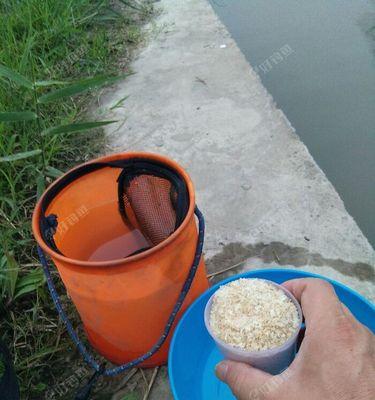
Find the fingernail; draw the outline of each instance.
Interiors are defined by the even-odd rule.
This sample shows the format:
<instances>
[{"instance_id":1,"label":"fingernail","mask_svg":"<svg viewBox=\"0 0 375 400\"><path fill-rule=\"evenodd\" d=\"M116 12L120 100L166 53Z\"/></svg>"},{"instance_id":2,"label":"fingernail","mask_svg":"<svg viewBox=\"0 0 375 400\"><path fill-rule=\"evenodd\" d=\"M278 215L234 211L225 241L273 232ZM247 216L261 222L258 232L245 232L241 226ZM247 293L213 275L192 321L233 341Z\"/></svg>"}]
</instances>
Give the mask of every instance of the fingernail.
<instances>
[{"instance_id":1,"label":"fingernail","mask_svg":"<svg viewBox=\"0 0 375 400\"><path fill-rule=\"evenodd\" d=\"M225 380L225 378L228 368L228 364L224 361L219 363L218 363L215 368L215 372L217 377L221 380Z\"/></svg>"}]
</instances>

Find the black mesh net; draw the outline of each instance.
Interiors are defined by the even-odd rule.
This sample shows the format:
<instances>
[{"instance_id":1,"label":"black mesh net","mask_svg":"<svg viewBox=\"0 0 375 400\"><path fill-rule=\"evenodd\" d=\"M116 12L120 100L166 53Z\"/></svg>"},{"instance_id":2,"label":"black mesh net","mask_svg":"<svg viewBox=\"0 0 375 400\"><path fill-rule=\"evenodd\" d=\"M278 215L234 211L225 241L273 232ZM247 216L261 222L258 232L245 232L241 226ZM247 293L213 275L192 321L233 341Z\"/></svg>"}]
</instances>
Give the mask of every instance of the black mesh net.
<instances>
[{"instance_id":1,"label":"black mesh net","mask_svg":"<svg viewBox=\"0 0 375 400\"><path fill-rule=\"evenodd\" d=\"M184 180L175 172L164 166L149 162L142 161L138 162L132 162L129 166L124 168L119 178L119 205L120 211L126 223L139 230L148 241L151 247L155 246L169 237L178 227L182 222L187 212L189 206L187 189Z\"/></svg>"}]
</instances>

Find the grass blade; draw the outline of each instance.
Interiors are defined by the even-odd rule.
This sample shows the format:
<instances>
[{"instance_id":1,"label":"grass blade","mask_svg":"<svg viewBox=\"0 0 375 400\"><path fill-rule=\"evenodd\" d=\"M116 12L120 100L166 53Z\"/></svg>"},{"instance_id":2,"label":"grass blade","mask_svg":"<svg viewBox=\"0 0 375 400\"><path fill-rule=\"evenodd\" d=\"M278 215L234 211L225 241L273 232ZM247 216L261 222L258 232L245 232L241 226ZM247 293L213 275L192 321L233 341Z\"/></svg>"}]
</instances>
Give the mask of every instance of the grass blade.
<instances>
[{"instance_id":1,"label":"grass blade","mask_svg":"<svg viewBox=\"0 0 375 400\"><path fill-rule=\"evenodd\" d=\"M7 270L8 290L8 294L11 300L12 299L13 299L18 278L19 268L19 266L14 257L13 253L9 252L5 252L5 254L7 261L8 266Z\"/></svg>"},{"instance_id":2,"label":"grass blade","mask_svg":"<svg viewBox=\"0 0 375 400\"><path fill-rule=\"evenodd\" d=\"M17 289L13 298L13 301L18 299L18 298L23 296L26 294L31 293L36 291L40 285L38 285L33 283L29 285L25 285L20 289L18 291Z\"/></svg>"},{"instance_id":3,"label":"grass blade","mask_svg":"<svg viewBox=\"0 0 375 400\"><path fill-rule=\"evenodd\" d=\"M40 154L43 152L39 149L35 150L34 150L26 152L18 153L3 157L0 157L0 163L3 162L11 162L27 158L35 156Z\"/></svg>"},{"instance_id":4,"label":"grass blade","mask_svg":"<svg viewBox=\"0 0 375 400\"><path fill-rule=\"evenodd\" d=\"M113 110L117 108L120 108L122 106L123 102L129 98L129 95L127 95L125 96L119 100L112 106L108 109L112 111Z\"/></svg>"},{"instance_id":5,"label":"grass blade","mask_svg":"<svg viewBox=\"0 0 375 400\"><path fill-rule=\"evenodd\" d=\"M45 278L43 272L41 268L37 268L26 275L18 279L16 283L13 300L15 300L19 297L26 294L36 291L40 286L44 284Z\"/></svg>"},{"instance_id":6,"label":"grass blade","mask_svg":"<svg viewBox=\"0 0 375 400\"><path fill-rule=\"evenodd\" d=\"M43 135L52 134L57 134L68 133L84 131L96 128L114 123L119 121L99 121L95 122L91 122L79 123L64 125L59 126L50 128L42 132Z\"/></svg>"},{"instance_id":7,"label":"grass blade","mask_svg":"<svg viewBox=\"0 0 375 400\"><path fill-rule=\"evenodd\" d=\"M56 85L61 86L66 85L71 83L72 82L68 82L53 80L41 80L43 81L38 81L34 82L34 87L47 87Z\"/></svg>"},{"instance_id":8,"label":"grass blade","mask_svg":"<svg viewBox=\"0 0 375 400\"><path fill-rule=\"evenodd\" d=\"M46 169L46 175L53 178L57 178L64 174L63 173L63 172L51 166L47 166Z\"/></svg>"},{"instance_id":9,"label":"grass blade","mask_svg":"<svg viewBox=\"0 0 375 400\"><path fill-rule=\"evenodd\" d=\"M40 173L37 178L36 180L37 188L37 199L39 199L45 190L46 186L45 181L45 179L44 175Z\"/></svg>"},{"instance_id":10,"label":"grass blade","mask_svg":"<svg viewBox=\"0 0 375 400\"><path fill-rule=\"evenodd\" d=\"M3 77L7 78L20 86L22 86L31 90L33 86L32 82L17 72L14 71L5 66L0 64L0 77Z\"/></svg>"},{"instance_id":11,"label":"grass blade","mask_svg":"<svg viewBox=\"0 0 375 400\"><path fill-rule=\"evenodd\" d=\"M69 346L61 346L59 347L50 347L44 348L19 362L17 366L16 367L16 371L20 371L21 370L25 367L30 368L30 364L36 360L40 359L47 356L66 349Z\"/></svg>"},{"instance_id":12,"label":"grass blade","mask_svg":"<svg viewBox=\"0 0 375 400\"><path fill-rule=\"evenodd\" d=\"M92 89L101 87L112 83L124 78L127 74L115 77L101 76L80 81L66 87L52 91L40 97L38 100L39 103L48 103L68 97L74 96L85 92Z\"/></svg>"},{"instance_id":13,"label":"grass blade","mask_svg":"<svg viewBox=\"0 0 375 400\"><path fill-rule=\"evenodd\" d=\"M22 112L0 112L0 122L22 121L26 121L33 120L37 119L37 115L33 112L29 111L26 111Z\"/></svg>"},{"instance_id":14,"label":"grass blade","mask_svg":"<svg viewBox=\"0 0 375 400\"><path fill-rule=\"evenodd\" d=\"M30 35L27 39L24 45L23 52L21 59L18 65L19 70L21 71L28 70L28 68L30 57L31 51L35 43L36 34L32 35Z\"/></svg>"},{"instance_id":15,"label":"grass blade","mask_svg":"<svg viewBox=\"0 0 375 400\"><path fill-rule=\"evenodd\" d=\"M18 290L22 289L27 286L32 285L36 285L36 287L44 283L44 276L43 272L41 268L36 268L30 272L26 275L19 278L16 284L16 290Z\"/></svg>"}]
</instances>

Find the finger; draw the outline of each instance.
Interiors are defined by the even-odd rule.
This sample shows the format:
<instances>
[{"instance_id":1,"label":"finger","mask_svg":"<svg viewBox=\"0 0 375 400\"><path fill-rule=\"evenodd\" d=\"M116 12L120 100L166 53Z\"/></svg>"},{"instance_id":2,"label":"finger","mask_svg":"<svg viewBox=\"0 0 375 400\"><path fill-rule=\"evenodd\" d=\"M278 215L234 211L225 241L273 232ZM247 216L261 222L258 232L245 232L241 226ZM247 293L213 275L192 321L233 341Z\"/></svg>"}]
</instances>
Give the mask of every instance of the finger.
<instances>
[{"instance_id":1,"label":"finger","mask_svg":"<svg viewBox=\"0 0 375 400\"><path fill-rule=\"evenodd\" d=\"M259 395L258 391L266 381L273 377L272 375L257 369L247 364L227 360L217 364L215 371L218 378L229 385L234 395L240 400L246 400L254 398Z\"/></svg>"},{"instance_id":2,"label":"finger","mask_svg":"<svg viewBox=\"0 0 375 400\"><path fill-rule=\"evenodd\" d=\"M305 319L307 331L311 327L316 327L323 328L327 326L331 326L341 319L346 314L332 286L327 282L323 280L315 278L305 278L303 279L295 279L283 283L283 286L293 294L300 303Z\"/></svg>"}]
</instances>

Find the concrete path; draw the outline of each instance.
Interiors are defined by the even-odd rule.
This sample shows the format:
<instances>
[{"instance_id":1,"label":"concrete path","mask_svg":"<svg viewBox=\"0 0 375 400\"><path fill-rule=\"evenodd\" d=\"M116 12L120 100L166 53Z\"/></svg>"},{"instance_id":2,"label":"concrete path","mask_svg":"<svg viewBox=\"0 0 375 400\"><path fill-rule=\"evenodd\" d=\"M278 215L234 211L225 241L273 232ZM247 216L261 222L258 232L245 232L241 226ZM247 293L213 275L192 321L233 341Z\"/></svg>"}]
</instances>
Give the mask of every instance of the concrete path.
<instances>
[{"instance_id":1,"label":"concrete path","mask_svg":"<svg viewBox=\"0 0 375 400\"><path fill-rule=\"evenodd\" d=\"M344 204L327 178L316 164L282 112L278 109L254 72L206 0L163 0L159 3L163 11L149 30L149 41L132 65L135 74L106 94L103 99L103 107L110 107L125 96L129 96L123 107L114 109L109 116L126 122L115 128L108 128L108 137L112 151L140 150L157 152L167 155L181 163L191 175L197 191L197 203L206 216L207 228L205 254L210 272L214 272L243 261L231 274L250 269L276 267L298 268L323 274L343 282L375 300L374 281L375 252L345 208ZM151 398L166 399L170 397L165 371L162 370ZM224 275L215 277L220 280Z\"/></svg>"}]
</instances>

